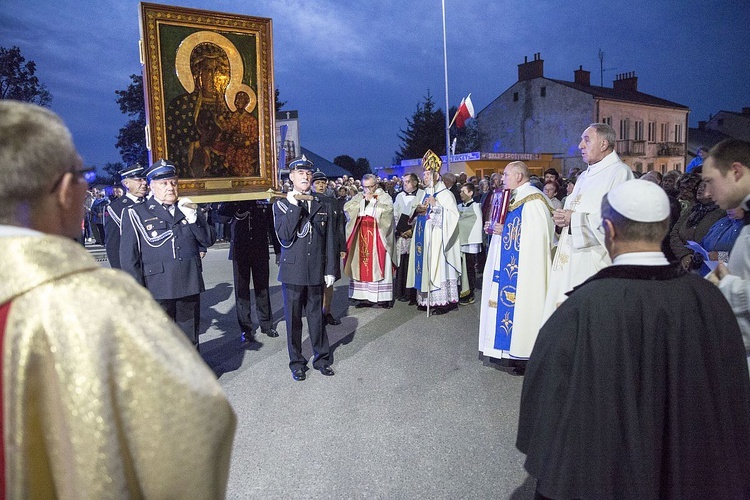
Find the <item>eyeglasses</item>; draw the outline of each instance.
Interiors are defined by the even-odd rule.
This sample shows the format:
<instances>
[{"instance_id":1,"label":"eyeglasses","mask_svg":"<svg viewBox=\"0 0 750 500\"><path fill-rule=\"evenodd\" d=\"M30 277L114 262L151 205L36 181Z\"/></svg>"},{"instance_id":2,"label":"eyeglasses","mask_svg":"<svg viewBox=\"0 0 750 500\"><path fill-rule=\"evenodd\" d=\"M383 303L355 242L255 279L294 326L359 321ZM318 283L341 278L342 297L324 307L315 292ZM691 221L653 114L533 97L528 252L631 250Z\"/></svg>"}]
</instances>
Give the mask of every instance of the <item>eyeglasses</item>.
<instances>
[{"instance_id":1,"label":"eyeglasses","mask_svg":"<svg viewBox=\"0 0 750 500\"><path fill-rule=\"evenodd\" d=\"M374 189L378 186L375 184L371 184L373 185L363 185L362 187L366 189Z\"/></svg>"},{"instance_id":2,"label":"eyeglasses","mask_svg":"<svg viewBox=\"0 0 750 500\"><path fill-rule=\"evenodd\" d=\"M88 167L90 168L76 169L74 168L62 174L55 182L50 190L50 194L57 190L65 175L69 173L76 175L78 179L83 179L89 184L95 181L97 176L95 167Z\"/></svg>"},{"instance_id":3,"label":"eyeglasses","mask_svg":"<svg viewBox=\"0 0 750 500\"><path fill-rule=\"evenodd\" d=\"M610 220L606 218L602 218L602 223L598 226L597 231L604 233L605 231L605 221L609 221Z\"/></svg>"}]
</instances>

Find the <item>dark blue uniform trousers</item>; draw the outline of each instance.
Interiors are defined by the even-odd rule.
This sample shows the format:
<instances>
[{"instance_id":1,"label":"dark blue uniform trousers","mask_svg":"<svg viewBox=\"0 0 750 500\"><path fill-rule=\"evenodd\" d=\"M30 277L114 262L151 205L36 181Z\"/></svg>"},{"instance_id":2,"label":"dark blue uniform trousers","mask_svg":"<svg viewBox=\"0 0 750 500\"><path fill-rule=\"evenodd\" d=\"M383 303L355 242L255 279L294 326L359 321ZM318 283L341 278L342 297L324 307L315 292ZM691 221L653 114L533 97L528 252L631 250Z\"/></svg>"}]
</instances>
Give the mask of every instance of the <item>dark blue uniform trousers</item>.
<instances>
[{"instance_id":1,"label":"dark blue uniform trousers","mask_svg":"<svg viewBox=\"0 0 750 500\"><path fill-rule=\"evenodd\" d=\"M314 354L313 366L316 370L332 363L328 339L323 321L322 308L323 285L298 285L284 283L280 284L285 305L284 309L287 332L287 342L290 359L289 365L291 370L302 369L306 366L307 360L302 353L302 317L303 307L306 312L309 332Z\"/></svg>"}]
</instances>

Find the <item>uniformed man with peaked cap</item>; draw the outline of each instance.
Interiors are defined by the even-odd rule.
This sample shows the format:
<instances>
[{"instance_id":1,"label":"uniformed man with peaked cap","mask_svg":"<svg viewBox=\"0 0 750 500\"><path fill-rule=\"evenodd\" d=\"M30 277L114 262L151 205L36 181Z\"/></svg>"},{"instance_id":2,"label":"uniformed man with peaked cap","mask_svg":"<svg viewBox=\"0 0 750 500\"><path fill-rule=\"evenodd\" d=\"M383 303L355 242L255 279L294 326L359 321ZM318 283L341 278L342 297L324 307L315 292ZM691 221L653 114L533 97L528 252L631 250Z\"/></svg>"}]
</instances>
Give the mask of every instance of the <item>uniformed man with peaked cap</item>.
<instances>
[{"instance_id":1,"label":"uniformed man with peaked cap","mask_svg":"<svg viewBox=\"0 0 750 500\"><path fill-rule=\"evenodd\" d=\"M109 204L105 216L105 249L111 268L121 268L119 254L122 214L130 207L143 201L148 191L148 186L144 174L144 169L138 162L119 171L122 186L126 189L126 193Z\"/></svg>"},{"instance_id":2,"label":"uniformed man with peaked cap","mask_svg":"<svg viewBox=\"0 0 750 500\"><path fill-rule=\"evenodd\" d=\"M313 164L303 156L290 164L290 179L294 187L284 198L277 200L273 207L275 231L282 247L278 278L281 283L287 332L287 340L290 359L289 365L294 380L299 381L306 379L307 360L302 353L302 310L306 310L309 332L314 354L313 367L328 377L335 374L330 367L332 360L328 339L321 311L324 286L333 285L339 261L336 253L335 232L330 204L321 200L321 195L311 192L311 184Z\"/></svg>"},{"instance_id":3,"label":"uniformed man with peaked cap","mask_svg":"<svg viewBox=\"0 0 750 500\"><path fill-rule=\"evenodd\" d=\"M215 242L215 234L196 205L186 198L179 198L175 165L161 158L146 171L145 175L153 195L148 201L134 205L123 215L120 254L121 267L148 289L171 318L175 320L197 348L200 307L199 294L205 290L202 274L200 250L210 246Z\"/></svg>"}]
</instances>

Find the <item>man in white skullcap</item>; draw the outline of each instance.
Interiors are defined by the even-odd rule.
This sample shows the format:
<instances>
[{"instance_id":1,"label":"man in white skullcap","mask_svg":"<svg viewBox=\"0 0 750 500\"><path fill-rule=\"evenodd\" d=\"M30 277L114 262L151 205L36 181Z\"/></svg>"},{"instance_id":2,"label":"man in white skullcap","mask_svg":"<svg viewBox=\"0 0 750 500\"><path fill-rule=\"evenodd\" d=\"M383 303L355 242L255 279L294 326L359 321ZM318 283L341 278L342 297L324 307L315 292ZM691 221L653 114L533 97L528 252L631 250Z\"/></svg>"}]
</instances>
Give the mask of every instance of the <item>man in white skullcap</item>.
<instances>
[{"instance_id":1,"label":"man in white skullcap","mask_svg":"<svg viewBox=\"0 0 750 500\"><path fill-rule=\"evenodd\" d=\"M632 180L615 186L602 200L601 213L606 249L614 262L574 289L541 329L527 367L521 398L517 447L526 455L525 468L537 481L537 498L748 498L750 488L750 385L740 331L732 311L719 290L706 280L669 264L659 248L668 227L670 210L668 197L660 187L648 181Z\"/></svg>"}]
</instances>

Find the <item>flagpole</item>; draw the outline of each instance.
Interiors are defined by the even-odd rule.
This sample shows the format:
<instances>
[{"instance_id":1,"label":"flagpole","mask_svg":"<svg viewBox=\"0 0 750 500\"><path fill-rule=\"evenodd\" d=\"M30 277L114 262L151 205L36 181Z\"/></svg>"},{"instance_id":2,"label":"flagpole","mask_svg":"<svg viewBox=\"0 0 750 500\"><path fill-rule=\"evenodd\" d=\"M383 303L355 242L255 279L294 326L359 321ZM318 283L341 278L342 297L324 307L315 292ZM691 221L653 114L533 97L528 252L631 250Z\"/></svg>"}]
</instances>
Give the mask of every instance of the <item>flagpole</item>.
<instances>
[{"instance_id":1,"label":"flagpole","mask_svg":"<svg viewBox=\"0 0 750 500\"><path fill-rule=\"evenodd\" d=\"M448 78L447 48L446 29L445 0L442 0L442 13L443 35L444 63L445 96L446 111L445 114L445 126L446 124L445 132L446 154L446 171L450 173L450 135L449 112L449 101Z\"/></svg>"}]
</instances>

